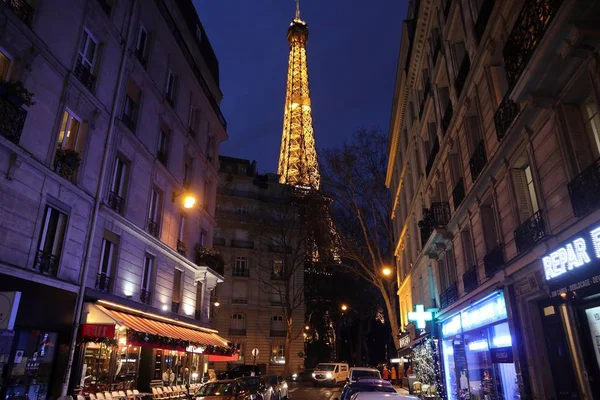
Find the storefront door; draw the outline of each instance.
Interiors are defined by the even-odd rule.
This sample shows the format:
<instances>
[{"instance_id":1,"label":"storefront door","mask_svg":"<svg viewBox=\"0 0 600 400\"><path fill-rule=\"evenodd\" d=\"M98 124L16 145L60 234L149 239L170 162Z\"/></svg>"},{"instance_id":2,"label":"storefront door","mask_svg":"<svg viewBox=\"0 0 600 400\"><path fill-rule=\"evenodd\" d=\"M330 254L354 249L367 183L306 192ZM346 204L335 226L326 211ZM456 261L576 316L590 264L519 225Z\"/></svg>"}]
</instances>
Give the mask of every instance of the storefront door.
<instances>
[{"instance_id":1,"label":"storefront door","mask_svg":"<svg viewBox=\"0 0 600 400\"><path fill-rule=\"evenodd\" d=\"M600 300L595 302L584 304L578 307L578 312L579 324L581 332L581 347L591 351L583 351L584 360L586 367L588 378L588 382L592 391L594 399L600 398ZM591 349L594 349L593 353Z\"/></svg>"}]
</instances>

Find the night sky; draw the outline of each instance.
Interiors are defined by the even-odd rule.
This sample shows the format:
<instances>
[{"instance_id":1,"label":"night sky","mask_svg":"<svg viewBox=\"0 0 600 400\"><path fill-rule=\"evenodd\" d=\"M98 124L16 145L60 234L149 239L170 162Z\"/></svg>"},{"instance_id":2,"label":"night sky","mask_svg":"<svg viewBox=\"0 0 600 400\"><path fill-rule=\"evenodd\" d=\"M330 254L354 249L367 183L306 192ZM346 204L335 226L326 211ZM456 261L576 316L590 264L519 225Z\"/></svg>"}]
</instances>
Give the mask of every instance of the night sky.
<instances>
[{"instance_id":1,"label":"night sky","mask_svg":"<svg viewBox=\"0 0 600 400\"><path fill-rule=\"evenodd\" d=\"M390 117L391 106L400 41L401 25L405 17L408 0L301 0L301 16L308 24L310 34L307 49L310 88L317 149L339 146L358 128L378 125L387 133ZM194 0L195 6L220 63L220 83L224 98L220 106L228 122L229 139L221 146L221 154L231 156L257 160L259 172L276 172L282 128L289 46L286 39L286 32L295 12L295 2L291 0Z\"/></svg>"}]
</instances>

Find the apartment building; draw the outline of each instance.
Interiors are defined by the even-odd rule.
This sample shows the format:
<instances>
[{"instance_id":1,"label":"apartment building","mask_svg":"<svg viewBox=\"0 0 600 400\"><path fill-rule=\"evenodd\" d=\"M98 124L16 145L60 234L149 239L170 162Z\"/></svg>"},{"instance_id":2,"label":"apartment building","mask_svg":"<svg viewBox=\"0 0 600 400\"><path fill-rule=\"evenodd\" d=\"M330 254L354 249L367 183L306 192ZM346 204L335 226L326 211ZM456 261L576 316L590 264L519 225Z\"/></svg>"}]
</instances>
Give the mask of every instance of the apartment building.
<instances>
[{"instance_id":1,"label":"apartment building","mask_svg":"<svg viewBox=\"0 0 600 400\"><path fill-rule=\"evenodd\" d=\"M409 333L401 333L402 354L408 358L419 343L434 343L440 358L438 373L447 399L479 398L599 398L600 356L597 345L599 312L598 303L598 226L600 218L598 159L600 152L600 68L598 60L600 3L592 1L530 0L411 0L403 30L389 138L387 182L393 197L393 218L396 241L395 252L403 328ZM416 329L406 314L419 304L433 313L412 320L433 316L424 329Z\"/></svg>"},{"instance_id":2,"label":"apartment building","mask_svg":"<svg viewBox=\"0 0 600 400\"><path fill-rule=\"evenodd\" d=\"M8 324L0 325L0 396L57 397L73 357L70 386L80 393L135 388L149 392L151 381L161 381L163 372L170 368L179 383L196 381L207 370L211 357L230 357L233 349L210 326L210 293L223 278L193 249L211 246L214 229L219 143L227 139L225 118L221 115L218 62L191 0L61 0L35 1L0 1L0 171L0 293L9 300L2 310L12 316Z\"/></svg>"},{"instance_id":3,"label":"apartment building","mask_svg":"<svg viewBox=\"0 0 600 400\"><path fill-rule=\"evenodd\" d=\"M302 370L304 362L304 343L303 336L305 312L304 293L304 251L299 242L302 229L298 220L298 208L292 202L293 187L279 182L279 176L275 174L257 174L256 162L237 158L220 156L219 185L217 192L217 207L216 216L218 224L213 243L224 258L224 283L217 286L213 303L218 301L219 307L214 308L213 326L232 342L240 344L239 363L260 365L266 371L273 373L282 373L287 362L290 374ZM292 321L290 348L286 354L287 320L288 311ZM227 364L215 364L215 370L225 371ZM253 349L259 349L256 357L252 354Z\"/></svg>"}]
</instances>

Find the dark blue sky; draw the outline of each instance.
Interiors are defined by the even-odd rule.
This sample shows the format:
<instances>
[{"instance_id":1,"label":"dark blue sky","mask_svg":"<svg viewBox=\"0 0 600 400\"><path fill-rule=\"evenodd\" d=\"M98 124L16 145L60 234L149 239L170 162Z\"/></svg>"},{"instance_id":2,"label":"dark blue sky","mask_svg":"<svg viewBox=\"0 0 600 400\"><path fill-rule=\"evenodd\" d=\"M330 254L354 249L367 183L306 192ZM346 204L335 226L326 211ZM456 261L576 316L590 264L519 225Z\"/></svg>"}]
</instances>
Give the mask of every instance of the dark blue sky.
<instances>
[{"instance_id":1,"label":"dark blue sky","mask_svg":"<svg viewBox=\"0 0 600 400\"><path fill-rule=\"evenodd\" d=\"M402 23L405 17L407 0L301 0L301 16L308 24L310 34L307 48L309 76L317 150L338 146L358 128L378 125L387 133L389 123ZM281 137L289 45L286 39L287 28L294 16L295 4L294 0L193 0L220 64L221 89L224 95L221 107L228 122L229 140L222 145L220 154L257 160L260 172L276 172Z\"/></svg>"}]
</instances>

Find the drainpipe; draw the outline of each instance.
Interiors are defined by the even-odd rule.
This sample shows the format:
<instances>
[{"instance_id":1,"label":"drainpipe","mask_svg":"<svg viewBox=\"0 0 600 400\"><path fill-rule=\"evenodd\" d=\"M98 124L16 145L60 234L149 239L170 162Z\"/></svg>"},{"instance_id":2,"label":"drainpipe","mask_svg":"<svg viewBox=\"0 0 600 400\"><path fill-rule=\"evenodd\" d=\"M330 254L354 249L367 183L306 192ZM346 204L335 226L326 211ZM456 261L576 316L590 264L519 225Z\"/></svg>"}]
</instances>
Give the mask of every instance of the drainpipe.
<instances>
[{"instance_id":1,"label":"drainpipe","mask_svg":"<svg viewBox=\"0 0 600 400\"><path fill-rule=\"evenodd\" d=\"M127 46L130 41L131 32L133 24L133 17L135 6L138 0L132 0L131 4L126 36L123 44L122 59L120 64L118 77L114 94L107 135L105 142L101 166L92 213L89 226L82 268L80 273L79 286L77 297L72 336L68 356L68 360L61 391L61 396L66 396L68 389L73 363L74 355L81 318L86 286L86 280L89 268L91 251L97 223L102 194L104 190L105 178L107 170L107 163L110 150L110 145L114 134L115 120L117 112L119 95L125 73L125 68L127 56Z\"/></svg>"}]
</instances>

